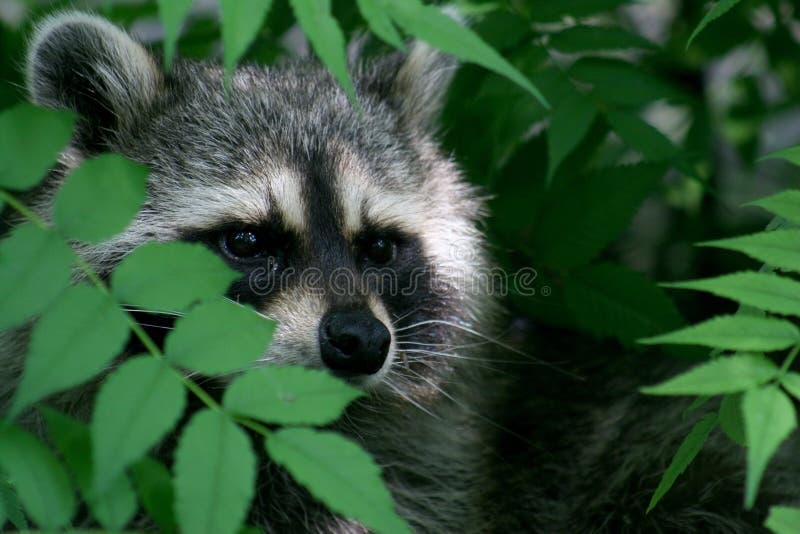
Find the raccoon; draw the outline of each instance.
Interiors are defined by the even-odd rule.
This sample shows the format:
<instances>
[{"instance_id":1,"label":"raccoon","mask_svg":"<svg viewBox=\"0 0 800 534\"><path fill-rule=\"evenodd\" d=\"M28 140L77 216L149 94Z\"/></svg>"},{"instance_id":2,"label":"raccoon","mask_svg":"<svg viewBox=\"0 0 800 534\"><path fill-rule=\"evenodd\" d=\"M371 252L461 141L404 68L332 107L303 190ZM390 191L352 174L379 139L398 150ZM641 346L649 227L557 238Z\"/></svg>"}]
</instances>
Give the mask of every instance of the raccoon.
<instances>
[{"instance_id":1,"label":"raccoon","mask_svg":"<svg viewBox=\"0 0 800 534\"><path fill-rule=\"evenodd\" d=\"M248 65L237 68L227 93L219 65L178 59L169 73L151 53L122 30L98 16L70 11L48 18L35 29L27 60L27 84L32 102L48 107L73 110L79 117L73 139L44 183L26 200L43 219L51 219L54 195L65 176L85 159L110 150L150 169L146 203L127 230L103 244L75 246L89 264L105 277L129 251L146 242L180 240L204 243L241 274L228 296L278 320L274 341L258 364L294 364L327 369L364 388L369 395L352 406L335 428L362 444L380 465L399 512L417 532L752 532L764 515L741 513L742 462L721 441L702 454L690 480L676 484L674 498L648 516L643 513L661 472L690 426L677 404L639 398L634 392L642 377L625 377L626 369L642 367L624 360L614 368L593 343L580 353L567 333L527 327L518 329L545 366L504 365L496 355L506 344L498 342L496 327L503 317L485 280L491 266L480 224L486 212L480 191L466 182L454 161L443 154L436 138L437 117L457 65L453 58L416 42L407 51L352 65L352 76L360 104L357 110L327 70L311 60L270 67ZM280 469L264 460L250 520L266 532L367 532L363 526L329 512ZM0 406L7 402L24 366L25 329L0 335ZM796 499L798 486L788 475L763 491L777 502ZM86 414L90 388L54 400L74 412ZM558 361L574 372L554 371ZM653 377L666 366L653 364Z\"/></svg>"}]
</instances>

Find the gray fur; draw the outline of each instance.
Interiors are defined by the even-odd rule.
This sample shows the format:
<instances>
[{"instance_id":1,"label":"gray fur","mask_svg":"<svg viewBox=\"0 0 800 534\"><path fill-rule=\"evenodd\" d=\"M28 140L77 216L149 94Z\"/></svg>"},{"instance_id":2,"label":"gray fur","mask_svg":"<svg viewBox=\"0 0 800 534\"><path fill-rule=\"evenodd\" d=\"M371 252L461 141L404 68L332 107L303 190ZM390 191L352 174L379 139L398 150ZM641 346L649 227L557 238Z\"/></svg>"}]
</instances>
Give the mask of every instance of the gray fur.
<instances>
[{"instance_id":1,"label":"gray fur","mask_svg":"<svg viewBox=\"0 0 800 534\"><path fill-rule=\"evenodd\" d=\"M645 521L641 512L676 441L626 430L644 415L631 394L590 403L576 416L577 405L549 404L548 397L530 389L538 378L544 390L555 382L550 371L536 366L533 378L501 379L483 369L489 357L468 331L490 333L497 307L486 293L467 286L470 275L488 266L483 238L477 228L484 209L477 192L463 181L456 165L441 154L432 131L455 66L453 59L418 43L407 56L396 55L353 68L353 75L363 113L360 117L328 72L312 61L277 67L241 66L234 75L232 94L226 95L219 65L178 60L171 75L165 75L149 52L112 25L94 16L66 13L46 20L35 32L29 56L28 81L32 100L43 105L76 110L81 117L72 143L44 185L30 198L33 209L49 220L55 192L68 171L99 151L114 151L151 168L147 203L127 230L104 244L79 246L79 252L100 274L108 274L125 255L144 242L195 238L233 221L254 224L277 217L298 240L293 261L304 268L359 270L347 247L370 225L388 225L409 236L408 263L437 276L438 288L421 285L413 295L395 302L374 293L349 303L369 308L394 334L390 357L382 370L364 383L371 395L348 411L337 428L365 446L379 462L400 511L418 532L473 532L531 530L547 532L609 531L620 510L614 507L630 496L629 481L649 476L623 529L634 532L638 525L664 532L679 527L745 532L752 520L713 507L677 506ZM322 367L315 334L320 317L334 302L295 285L269 297L235 294L280 322L274 343L262 361ZM279 469L265 462L251 519L268 532L365 532L361 526L329 513ZM7 403L21 372L27 328L0 335L0 405ZM85 418L92 387L52 400ZM561 415L575 416L548 445L537 425ZM663 429L667 425L660 418L640 427ZM572 439L571 428L585 428L586 436ZM518 456L506 450L522 446L524 452ZM556 389L577 388L570 380ZM781 498L788 492L783 486L774 493ZM674 435L683 437L685 424Z\"/></svg>"}]
</instances>

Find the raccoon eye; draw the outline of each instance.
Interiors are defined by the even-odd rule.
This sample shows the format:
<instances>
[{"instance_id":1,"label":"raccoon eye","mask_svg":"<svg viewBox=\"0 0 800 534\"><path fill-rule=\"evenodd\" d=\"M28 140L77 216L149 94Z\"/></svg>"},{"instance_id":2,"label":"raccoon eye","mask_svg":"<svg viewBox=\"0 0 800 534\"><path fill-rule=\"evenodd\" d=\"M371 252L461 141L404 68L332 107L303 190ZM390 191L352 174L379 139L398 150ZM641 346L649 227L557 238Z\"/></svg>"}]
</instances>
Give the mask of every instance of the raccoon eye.
<instances>
[{"instance_id":1,"label":"raccoon eye","mask_svg":"<svg viewBox=\"0 0 800 534\"><path fill-rule=\"evenodd\" d=\"M367 242L364 251L365 257L375 264L386 264L395 258L396 246L392 240L386 237L376 237Z\"/></svg>"},{"instance_id":2,"label":"raccoon eye","mask_svg":"<svg viewBox=\"0 0 800 534\"><path fill-rule=\"evenodd\" d=\"M255 258L261 256L264 252L264 245L262 237L258 231L248 228L241 228L227 231L223 233L220 239L222 248L224 252L235 260L243 260Z\"/></svg>"}]
</instances>

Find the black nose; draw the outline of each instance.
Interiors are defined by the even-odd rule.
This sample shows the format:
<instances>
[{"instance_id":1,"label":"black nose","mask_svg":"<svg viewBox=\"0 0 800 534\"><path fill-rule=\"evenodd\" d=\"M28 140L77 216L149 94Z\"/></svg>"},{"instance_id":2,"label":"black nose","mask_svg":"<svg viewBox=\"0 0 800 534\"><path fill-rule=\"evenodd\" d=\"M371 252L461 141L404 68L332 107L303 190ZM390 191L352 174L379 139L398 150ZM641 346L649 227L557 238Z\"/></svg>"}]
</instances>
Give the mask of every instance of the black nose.
<instances>
[{"instance_id":1,"label":"black nose","mask_svg":"<svg viewBox=\"0 0 800 534\"><path fill-rule=\"evenodd\" d=\"M391 339L390 333L384 324L367 311L331 311L323 317L319 329L319 338L322 361L333 371L348 375L359 374L373 374L381 368L387 355Z\"/></svg>"}]
</instances>

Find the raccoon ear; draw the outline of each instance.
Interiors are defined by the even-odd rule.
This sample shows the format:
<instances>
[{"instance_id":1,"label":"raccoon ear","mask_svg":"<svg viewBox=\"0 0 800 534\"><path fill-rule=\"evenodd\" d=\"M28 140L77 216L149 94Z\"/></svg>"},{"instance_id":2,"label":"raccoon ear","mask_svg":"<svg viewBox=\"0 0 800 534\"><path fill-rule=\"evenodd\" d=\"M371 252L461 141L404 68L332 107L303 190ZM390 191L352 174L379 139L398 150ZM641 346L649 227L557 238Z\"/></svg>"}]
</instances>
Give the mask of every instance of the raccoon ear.
<instances>
[{"instance_id":1,"label":"raccoon ear","mask_svg":"<svg viewBox=\"0 0 800 534\"><path fill-rule=\"evenodd\" d=\"M37 26L30 44L27 59L27 86L32 102L48 107L74 110L95 126L110 128L129 122L152 101L163 82L163 75L151 55L124 31L99 16L69 11L49 17Z\"/></svg>"},{"instance_id":2,"label":"raccoon ear","mask_svg":"<svg viewBox=\"0 0 800 534\"><path fill-rule=\"evenodd\" d=\"M379 79L377 86L383 88L380 92L398 107L402 118L407 124L425 129L433 128L439 116L446 94L458 65L455 57L435 49L420 41L414 41L407 54L397 57L383 65L378 72Z\"/></svg>"}]
</instances>

